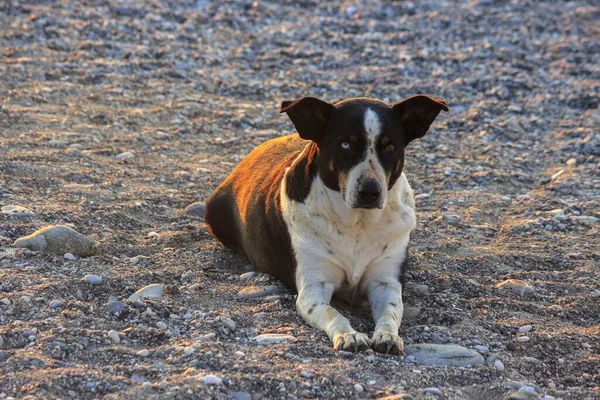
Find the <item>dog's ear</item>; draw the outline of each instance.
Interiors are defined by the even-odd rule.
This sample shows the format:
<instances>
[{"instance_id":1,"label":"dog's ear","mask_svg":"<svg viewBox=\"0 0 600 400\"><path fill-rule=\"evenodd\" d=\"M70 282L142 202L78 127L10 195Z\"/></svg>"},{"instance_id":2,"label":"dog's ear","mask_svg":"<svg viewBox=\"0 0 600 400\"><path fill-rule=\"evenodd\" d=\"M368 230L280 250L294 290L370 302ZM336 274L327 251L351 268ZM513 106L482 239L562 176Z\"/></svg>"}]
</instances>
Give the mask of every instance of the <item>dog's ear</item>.
<instances>
[{"instance_id":1,"label":"dog's ear","mask_svg":"<svg viewBox=\"0 0 600 400\"><path fill-rule=\"evenodd\" d=\"M449 109L443 100L422 95L416 95L396 104L392 108L399 113L405 130L407 144L416 139L424 136L428 131L430 126L442 110L449 111Z\"/></svg>"},{"instance_id":2,"label":"dog's ear","mask_svg":"<svg viewBox=\"0 0 600 400\"><path fill-rule=\"evenodd\" d=\"M321 139L326 128L330 113L336 108L333 104L311 97L304 97L306 98L282 102L279 112L282 113L286 112L293 123L301 138L317 142Z\"/></svg>"}]
</instances>

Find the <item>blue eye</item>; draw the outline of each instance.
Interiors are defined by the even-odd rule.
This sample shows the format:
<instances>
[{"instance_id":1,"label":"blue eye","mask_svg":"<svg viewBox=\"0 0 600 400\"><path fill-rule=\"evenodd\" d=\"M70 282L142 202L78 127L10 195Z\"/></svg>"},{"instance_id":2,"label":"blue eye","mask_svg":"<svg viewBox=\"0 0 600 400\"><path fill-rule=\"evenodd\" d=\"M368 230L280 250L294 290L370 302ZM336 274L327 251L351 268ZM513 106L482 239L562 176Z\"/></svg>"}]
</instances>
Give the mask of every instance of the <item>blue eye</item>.
<instances>
[{"instance_id":1,"label":"blue eye","mask_svg":"<svg viewBox=\"0 0 600 400\"><path fill-rule=\"evenodd\" d=\"M350 144L347 142L343 142L341 145L342 148L346 150L350 149Z\"/></svg>"}]
</instances>

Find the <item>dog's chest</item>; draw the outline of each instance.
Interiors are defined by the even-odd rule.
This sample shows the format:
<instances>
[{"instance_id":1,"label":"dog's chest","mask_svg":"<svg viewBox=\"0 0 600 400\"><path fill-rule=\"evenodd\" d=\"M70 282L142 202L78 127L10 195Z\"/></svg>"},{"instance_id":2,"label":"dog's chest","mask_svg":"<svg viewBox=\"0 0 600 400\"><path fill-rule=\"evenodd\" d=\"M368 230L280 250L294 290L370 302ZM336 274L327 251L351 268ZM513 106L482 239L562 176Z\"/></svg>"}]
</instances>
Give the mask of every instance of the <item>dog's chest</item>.
<instances>
[{"instance_id":1,"label":"dog's chest","mask_svg":"<svg viewBox=\"0 0 600 400\"><path fill-rule=\"evenodd\" d=\"M338 192L328 191L317 179L313 185L311 193L304 203L288 202L284 208L284 215L298 262L315 264L311 268L330 268L337 271L342 271L344 275L341 285L338 290L351 293L360 283L366 270L370 268L386 267L391 264L399 265L403 259L410 232L415 227L415 216L412 206L401 201L405 191L412 196L410 188L405 179L390 193L389 202L383 210L353 210L346 206Z\"/></svg>"}]
</instances>

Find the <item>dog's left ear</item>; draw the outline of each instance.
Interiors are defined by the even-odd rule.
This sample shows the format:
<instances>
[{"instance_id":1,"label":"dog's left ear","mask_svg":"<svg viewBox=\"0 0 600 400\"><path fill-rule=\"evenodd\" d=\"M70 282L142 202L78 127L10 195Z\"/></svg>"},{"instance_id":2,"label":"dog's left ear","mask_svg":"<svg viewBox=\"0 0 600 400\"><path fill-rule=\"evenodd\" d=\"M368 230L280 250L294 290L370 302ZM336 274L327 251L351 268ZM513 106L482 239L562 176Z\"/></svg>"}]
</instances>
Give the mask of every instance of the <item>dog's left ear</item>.
<instances>
[{"instance_id":1,"label":"dog's left ear","mask_svg":"<svg viewBox=\"0 0 600 400\"><path fill-rule=\"evenodd\" d=\"M442 110L449 111L449 109L443 100L422 95L416 95L396 104L392 108L399 113L404 126L406 136L406 144L416 139L424 136L428 131L430 126Z\"/></svg>"},{"instance_id":2,"label":"dog's left ear","mask_svg":"<svg viewBox=\"0 0 600 400\"><path fill-rule=\"evenodd\" d=\"M301 138L317 142L321 139L326 128L330 113L336 108L333 104L311 97L304 97L306 98L282 102L279 112L288 114Z\"/></svg>"}]
</instances>

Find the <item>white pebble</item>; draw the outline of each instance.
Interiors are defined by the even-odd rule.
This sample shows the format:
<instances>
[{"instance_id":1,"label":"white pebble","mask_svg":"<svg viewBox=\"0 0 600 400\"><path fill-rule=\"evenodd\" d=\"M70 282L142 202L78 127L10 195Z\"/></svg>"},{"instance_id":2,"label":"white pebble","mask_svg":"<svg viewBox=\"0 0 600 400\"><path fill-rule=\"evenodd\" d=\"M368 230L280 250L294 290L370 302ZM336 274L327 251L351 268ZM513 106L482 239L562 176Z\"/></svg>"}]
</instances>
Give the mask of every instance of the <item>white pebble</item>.
<instances>
[{"instance_id":1,"label":"white pebble","mask_svg":"<svg viewBox=\"0 0 600 400\"><path fill-rule=\"evenodd\" d=\"M84 281L93 285L98 285L102 283L102 279L101 277L96 275L88 274L89 275L85 275L83 279Z\"/></svg>"},{"instance_id":2,"label":"white pebble","mask_svg":"<svg viewBox=\"0 0 600 400\"><path fill-rule=\"evenodd\" d=\"M115 343L120 343L120 337L117 331L113 330L110 330L108 333L108 338L112 340Z\"/></svg>"},{"instance_id":3,"label":"white pebble","mask_svg":"<svg viewBox=\"0 0 600 400\"><path fill-rule=\"evenodd\" d=\"M156 323L156 327L161 330L166 330L167 328L167 324L161 321L159 321Z\"/></svg>"},{"instance_id":4,"label":"white pebble","mask_svg":"<svg viewBox=\"0 0 600 400\"><path fill-rule=\"evenodd\" d=\"M423 388L423 393L426 394L428 393L431 394L438 396L442 396L442 392L439 389L435 388L425 388L424 390Z\"/></svg>"},{"instance_id":5,"label":"white pebble","mask_svg":"<svg viewBox=\"0 0 600 400\"><path fill-rule=\"evenodd\" d=\"M117 155L116 156L117 159L119 160L130 159L134 157L134 156L133 152L124 152Z\"/></svg>"},{"instance_id":6,"label":"white pebble","mask_svg":"<svg viewBox=\"0 0 600 400\"><path fill-rule=\"evenodd\" d=\"M188 355L192 355L195 351L196 350L192 347L187 347L185 348L184 349L184 354L190 356Z\"/></svg>"},{"instance_id":7,"label":"white pebble","mask_svg":"<svg viewBox=\"0 0 600 400\"><path fill-rule=\"evenodd\" d=\"M133 257L129 259L129 260L131 264L136 265L139 261L140 260L136 257Z\"/></svg>"},{"instance_id":8,"label":"white pebble","mask_svg":"<svg viewBox=\"0 0 600 400\"><path fill-rule=\"evenodd\" d=\"M148 389L152 388L152 383L146 381L146 382L143 383L142 386L143 389Z\"/></svg>"},{"instance_id":9,"label":"white pebble","mask_svg":"<svg viewBox=\"0 0 600 400\"><path fill-rule=\"evenodd\" d=\"M71 253L65 253L63 257L65 258L63 259L70 260L75 260L75 256Z\"/></svg>"},{"instance_id":10,"label":"white pebble","mask_svg":"<svg viewBox=\"0 0 600 400\"><path fill-rule=\"evenodd\" d=\"M202 383L210 385L218 385L222 383L222 379L214 375L206 375L202 377L201 376L200 380Z\"/></svg>"},{"instance_id":11,"label":"white pebble","mask_svg":"<svg viewBox=\"0 0 600 400\"><path fill-rule=\"evenodd\" d=\"M515 339L519 342L528 342L530 339L530 337L528 336L520 336Z\"/></svg>"},{"instance_id":12,"label":"white pebble","mask_svg":"<svg viewBox=\"0 0 600 400\"><path fill-rule=\"evenodd\" d=\"M147 357L149 354L149 350L145 349L139 351L135 354L141 357Z\"/></svg>"},{"instance_id":13,"label":"white pebble","mask_svg":"<svg viewBox=\"0 0 600 400\"><path fill-rule=\"evenodd\" d=\"M358 393L362 393L364 390L363 386L357 383L357 384L354 385L354 390Z\"/></svg>"},{"instance_id":14,"label":"white pebble","mask_svg":"<svg viewBox=\"0 0 600 400\"><path fill-rule=\"evenodd\" d=\"M155 238L161 236L156 232L152 231L147 234L148 239L149 238Z\"/></svg>"},{"instance_id":15,"label":"white pebble","mask_svg":"<svg viewBox=\"0 0 600 400\"><path fill-rule=\"evenodd\" d=\"M499 360L496 360L494 364L495 368L499 371L503 371L505 367L504 368L504 364Z\"/></svg>"},{"instance_id":16,"label":"white pebble","mask_svg":"<svg viewBox=\"0 0 600 400\"><path fill-rule=\"evenodd\" d=\"M532 325L527 325L520 327L518 330L519 333L526 333L532 330Z\"/></svg>"},{"instance_id":17,"label":"white pebble","mask_svg":"<svg viewBox=\"0 0 600 400\"><path fill-rule=\"evenodd\" d=\"M235 358L239 358L237 359L243 358L245 357L245 353L244 353L240 351L235 351L234 354Z\"/></svg>"}]
</instances>

